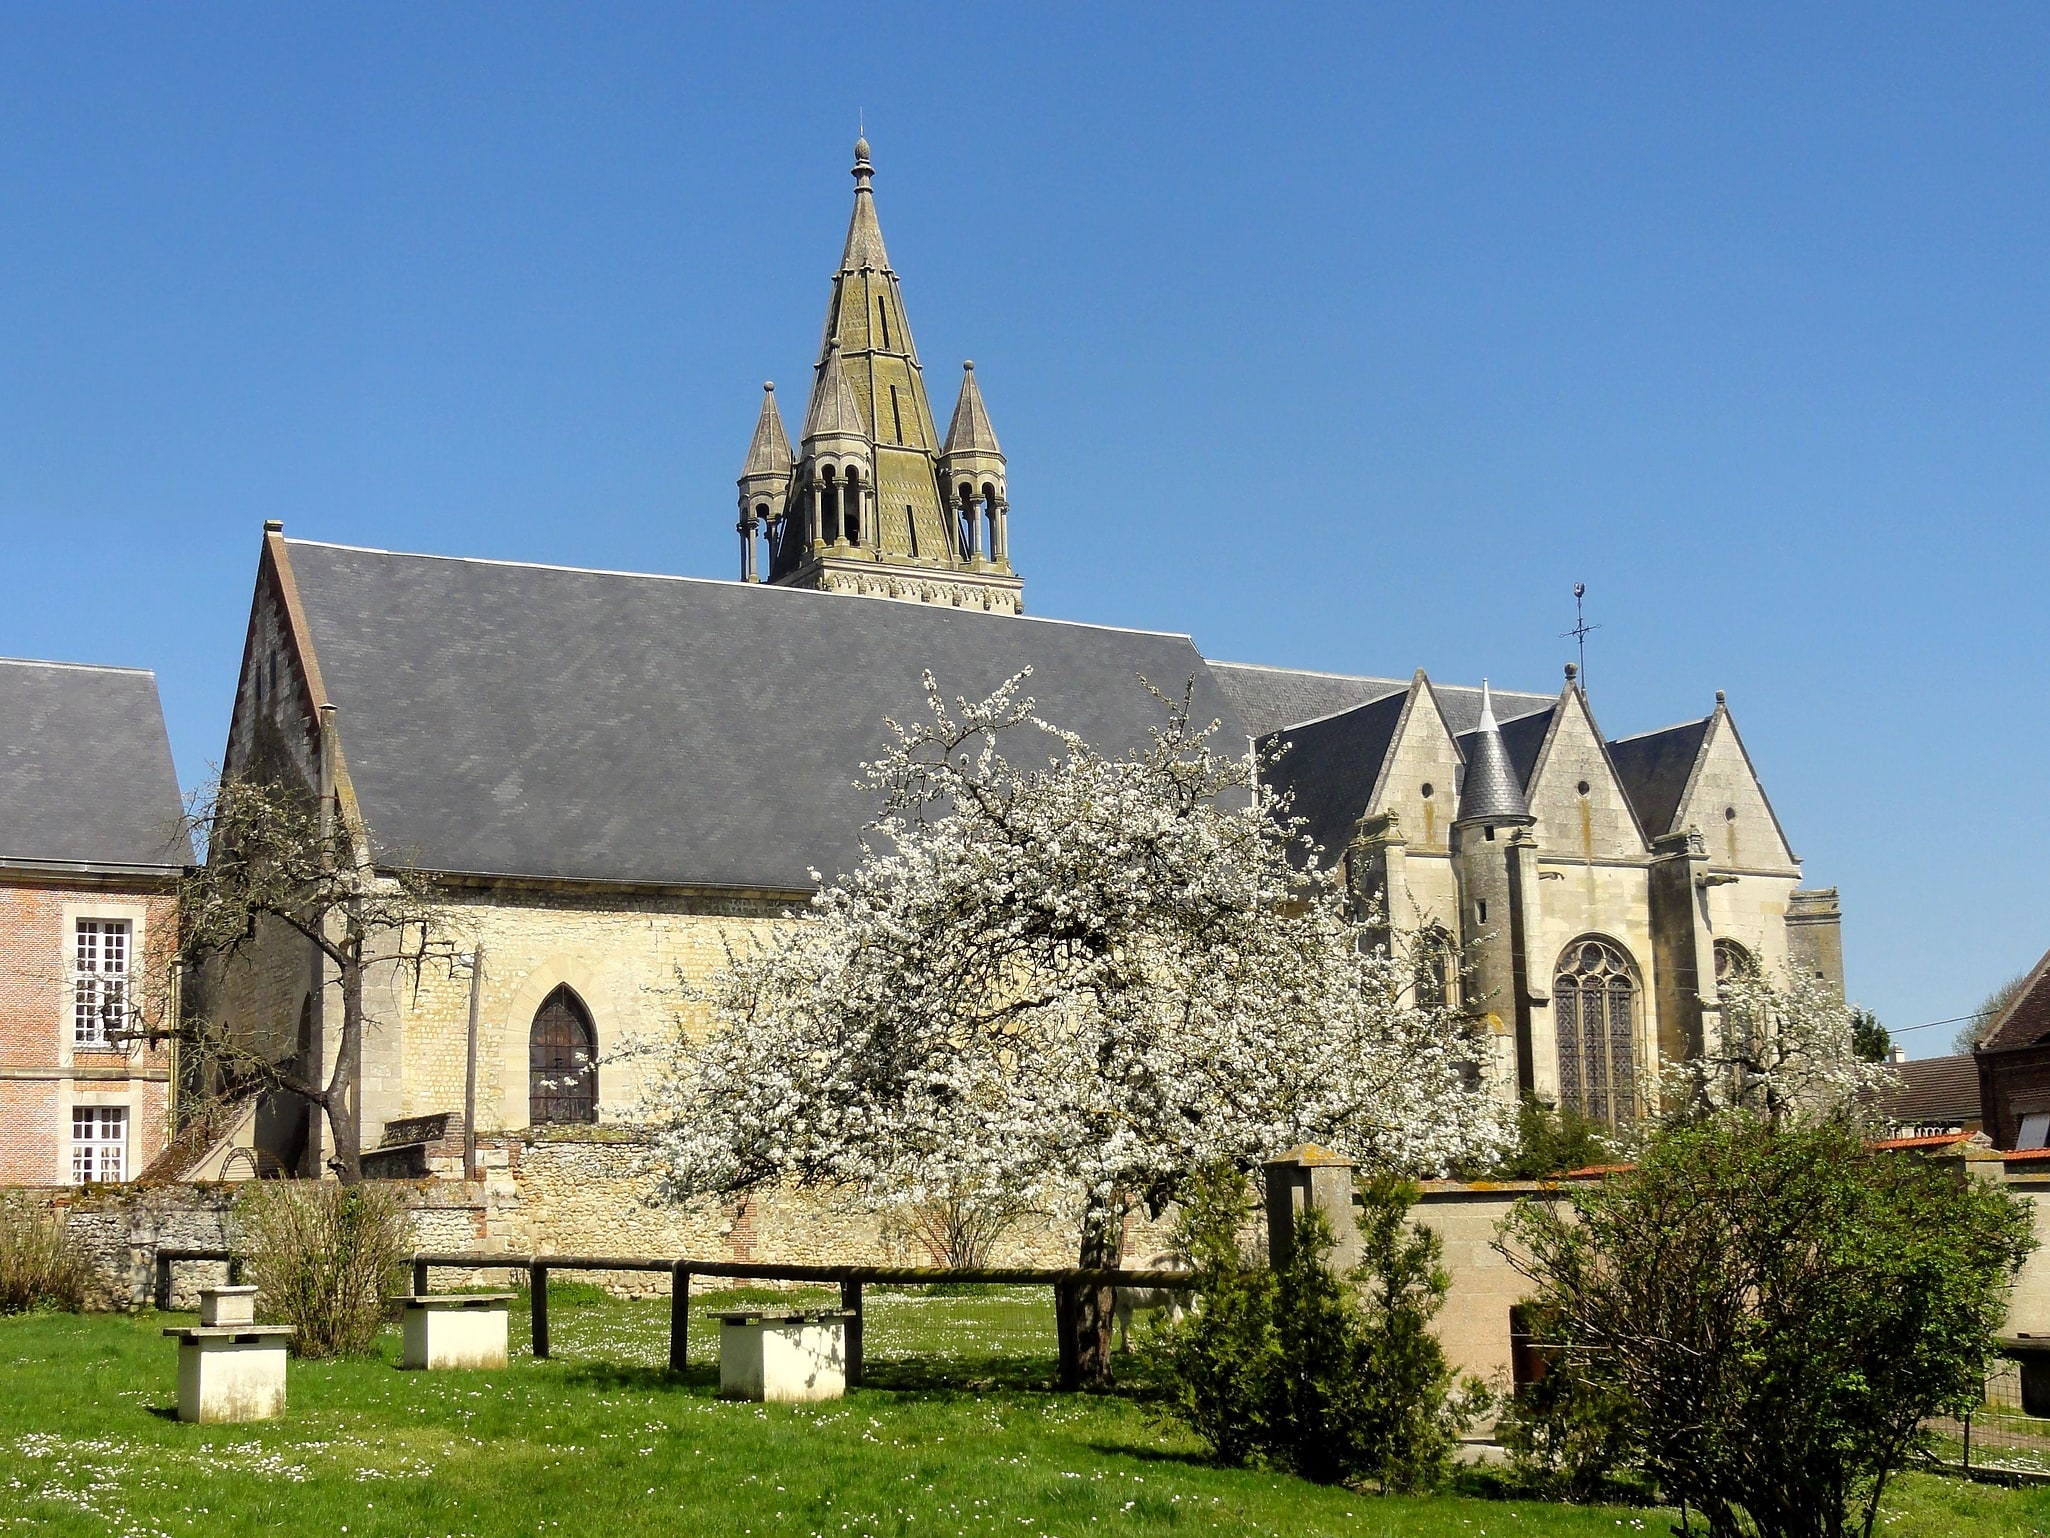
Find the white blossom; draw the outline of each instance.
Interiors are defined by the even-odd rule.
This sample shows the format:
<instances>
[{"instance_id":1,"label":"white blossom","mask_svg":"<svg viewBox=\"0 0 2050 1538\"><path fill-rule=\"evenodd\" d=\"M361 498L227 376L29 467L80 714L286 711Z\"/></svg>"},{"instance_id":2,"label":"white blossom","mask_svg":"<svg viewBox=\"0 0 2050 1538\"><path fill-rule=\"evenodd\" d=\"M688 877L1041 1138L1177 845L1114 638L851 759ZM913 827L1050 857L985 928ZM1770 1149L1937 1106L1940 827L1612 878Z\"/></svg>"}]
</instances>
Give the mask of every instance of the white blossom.
<instances>
[{"instance_id":1,"label":"white blossom","mask_svg":"<svg viewBox=\"0 0 2050 1538\"><path fill-rule=\"evenodd\" d=\"M1799 1122L1866 1111L1888 1076L1885 1066L1860 1059L1854 1048L1852 1011L1827 981L1813 976L1782 981L1748 969L1719 982L1720 1030L1711 1030L1701 1057L1664 1067L1657 1100L1671 1114L1686 1116L1730 1110L1744 1110L1776 1123Z\"/></svg>"},{"instance_id":2,"label":"white blossom","mask_svg":"<svg viewBox=\"0 0 2050 1538\"><path fill-rule=\"evenodd\" d=\"M1288 849L1297 826L1253 774L1249 758L1213 752L1215 727L1192 729L1188 699L1170 702L1144 756L1116 761L1035 716L1020 673L985 701L948 704L927 674L928 719L892 729L892 748L865 771L883 806L853 872L821 886L801 920L729 948L728 965L695 991L713 1015L708 1034L681 1032L651 1100L664 1189L677 1200L789 1180L879 1199L943 1200L966 1189L1022 1195L1077 1212L1101 1249L1130 1199L1159 1206L1197 1164L1222 1158L1249 1165L1301 1141L1321 1142L1374 1166L1426 1174L1497 1151L1507 1137L1499 1102L1475 1076L1486 1056L1469 1023L1450 1008L1418 1008L1406 997L1409 961L1365 945L1338 879ZM1016 767L998 751L1036 728L1058 749L1039 767Z\"/></svg>"}]
</instances>

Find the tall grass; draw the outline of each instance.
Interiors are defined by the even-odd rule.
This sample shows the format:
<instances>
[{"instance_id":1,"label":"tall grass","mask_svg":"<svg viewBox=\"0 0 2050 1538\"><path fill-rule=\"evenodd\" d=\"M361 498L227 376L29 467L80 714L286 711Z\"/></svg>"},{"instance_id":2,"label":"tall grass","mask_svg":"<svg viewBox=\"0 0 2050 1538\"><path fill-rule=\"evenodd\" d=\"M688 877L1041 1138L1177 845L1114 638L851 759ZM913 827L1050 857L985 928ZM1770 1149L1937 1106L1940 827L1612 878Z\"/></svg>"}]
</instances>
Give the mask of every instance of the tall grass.
<instances>
[{"instance_id":1,"label":"tall grass","mask_svg":"<svg viewBox=\"0 0 2050 1538\"><path fill-rule=\"evenodd\" d=\"M404 1290L405 1263L411 1249L410 1221L398 1194L377 1185L343 1186L321 1181L266 1181L254 1183L236 1206L246 1278L259 1289L258 1300L264 1319L293 1326L292 1351L303 1358L326 1358L359 1354L371 1350L380 1326L390 1314L390 1297Z\"/></svg>"},{"instance_id":2,"label":"tall grass","mask_svg":"<svg viewBox=\"0 0 2050 1538\"><path fill-rule=\"evenodd\" d=\"M67 1215L48 1211L25 1197L0 1193L0 1315L22 1313L41 1308L79 1312L85 1305L94 1287L92 1265L69 1230Z\"/></svg>"}]
</instances>

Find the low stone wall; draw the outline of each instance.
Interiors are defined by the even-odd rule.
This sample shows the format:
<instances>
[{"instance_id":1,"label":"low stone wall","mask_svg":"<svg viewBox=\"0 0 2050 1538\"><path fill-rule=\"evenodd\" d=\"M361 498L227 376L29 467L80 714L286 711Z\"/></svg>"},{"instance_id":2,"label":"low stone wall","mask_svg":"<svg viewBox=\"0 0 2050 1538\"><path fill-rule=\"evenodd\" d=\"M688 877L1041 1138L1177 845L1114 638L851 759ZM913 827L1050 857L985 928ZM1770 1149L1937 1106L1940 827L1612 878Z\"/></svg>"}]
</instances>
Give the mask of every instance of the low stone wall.
<instances>
[{"instance_id":1,"label":"low stone wall","mask_svg":"<svg viewBox=\"0 0 2050 1538\"><path fill-rule=\"evenodd\" d=\"M595 1127L479 1139L480 1181L438 1175L379 1183L402 1192L412 1216L414 1247L425 1252L499 1254L522 1261L533 1254L677 1257L790 1264L935 1264L931 1251L884 1215L812 1193L774 1192L684 1207L661 1201L641 1167L645 1146L622 1129ZM42 1189L36 1199L68 1214L102 1278L101 1302L108 1307L142 1306L152 1297L155 1250L233 1248L236 1236L232 1210L242 1184L227 1183ZM1077 1245L1072 1228L1049 1217L1029 1215L1012 1226L989 1258L991 1264L1056 1267L1075 1264ZM1127 1228L1126 1252L1133 1264L1168 1248L1168 1224L1137 1214ZM623 1296L667 1293L668 1279L657 1272L576 1273ZM174 1270L174 1307L195 1307L197 1288L224 1280L218 1264L183 1261ZM506 1270L438 1273L436 1287L505 1283ZM433 1165L459 1171L461 1158Z\"/></svg>"},{"instance_id":2,"label":"low stone wall","mask_svg":"<svg viewBox=\"0 0 2050 1538\"><path fill-rule=\"evenodd\" d=\"M932 1254L877 1215L814 1195L774 1192L738 1202L682 1208L657 1201L639 1165L643 1146L620 1130L603 1127L494 1139L480 1145L481 1181L436 1177L387 1183L405 1193L418 1250L502 1254L523 1264L529 1254L634 1255L809 1264L932 1264ZM1493 1243L1514 1202L1557 1192L1541 1184L1427 1181L1412 1217L1438 1233L1451 1286L1437 1329L1454 1367L1505 1389L1511 1377L1509 1309L1524 1293L1523 1281ZM66 1214L101 1276L100 1304L116 1308L145 1306L152 1296L155 1250L231 1248L235 1238L233 1207L240 1185L187 1185L41 1189L33 1197ZM2001 1175L1997 1161L1978 1160L1970 1167L1983 1178L2001 1179L2033 1208L2039 1246L2016 1281L2004 1333L2050 1335L2050 1177ZM1027 1218L1012 1229L991 1258L995 1264L1058 1267L1075 1262L1074 1232L1047 1218ZM1169 1221L1138 1216L1128 1230L1125 1251L1129 1265L1168 1248ZM219 1264L183 1263L174 1271L173 1307L194 1308L198 1289L226 1279ZM658 1272L576 1273L626 1296L666 1293L669 1279ZM516 1278L497 1270L436 1275L435 1286L498 1285Z\"/></svg>"}]
</instances>

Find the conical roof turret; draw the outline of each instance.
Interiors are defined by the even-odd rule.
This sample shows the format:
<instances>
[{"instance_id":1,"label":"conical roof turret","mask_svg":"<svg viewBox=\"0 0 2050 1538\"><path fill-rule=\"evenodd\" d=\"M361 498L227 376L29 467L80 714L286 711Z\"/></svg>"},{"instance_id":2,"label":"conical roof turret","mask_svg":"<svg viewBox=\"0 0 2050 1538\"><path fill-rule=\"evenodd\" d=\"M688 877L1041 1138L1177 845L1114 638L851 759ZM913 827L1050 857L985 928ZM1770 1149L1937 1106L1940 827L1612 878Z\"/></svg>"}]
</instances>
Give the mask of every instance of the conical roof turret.
<instances>
[{"instance_id":1,"label":"conical roof turret","mask_svg":"<svg viewBox=\"0 0 2050 1538\"><path fill-rule=\"evenodd\" d=\"M868 447L868 431L841 359L840 343L832 338L827 344L814 386L803 430L803 443L808 453L817 445L835 439L857 439L864 450Z\"/></svg>"},{"instance_id":2,"label":"conical roof turret","mask_svg":"<svg viewBox=\"0 0 2050 1538\"><path fill-rule=\"evenodd\" d=\"M795 459L775 399L773 382L765 382L763 400L741 475L742 482L758 477L788 479Z\"/></svg>"},{"instance_id":3,"label":"conical roof turret","mask_svg":"<svg viewBox=\"0 0 2050 1538\"><path fill-rule=\"evenodd\" d=\"M942 451L943 457L950 460L967 455L988 455L1001 462L1002 454L977 383L972 360L963 363L963 377L959 395Z\"/></svg>"},{"instance_id":4,"label":"conical roof turret","mask_svg":"<svg viewBox=\"0 0 2050 1538\"><path fill-rule=\"evenodd\" d=\"M1530 814L1524 791L1504 743L1492 707L1491 693L1484 679L1481 714L1477 729L1461 741L1467 756L1458 815L1459 822L1527 819Z\"/></svg>"}]
</instances>

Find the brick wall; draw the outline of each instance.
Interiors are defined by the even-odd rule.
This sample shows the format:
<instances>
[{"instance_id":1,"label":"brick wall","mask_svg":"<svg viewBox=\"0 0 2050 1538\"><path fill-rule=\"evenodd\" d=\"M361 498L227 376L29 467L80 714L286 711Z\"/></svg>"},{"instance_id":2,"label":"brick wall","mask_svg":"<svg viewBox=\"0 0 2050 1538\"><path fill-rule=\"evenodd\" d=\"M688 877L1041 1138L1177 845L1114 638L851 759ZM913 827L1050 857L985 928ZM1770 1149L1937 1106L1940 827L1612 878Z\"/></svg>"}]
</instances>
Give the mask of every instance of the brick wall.
<instances>
[{"instance_id":1,"label":"brick wall","mask_svg":"<svg viewBox=\"0 0 2050 1538\"><path fill-rule=\"evenodd\" d=\"M128 1110L127 1170L133 1175L163 1146L170 1058L167 1049L73 1050L71 1009L71 970L74 920L83 916L127 919L135 944L130 957L130 994L148 1021L157 1021L168 1006L169 960L176 944L175 899L158 885L45 879L14 873L0 884L0 1184L47 1184L70 1179L70 1123L73 1106L115 1106Z\"/></svg>"}]
</instances>

